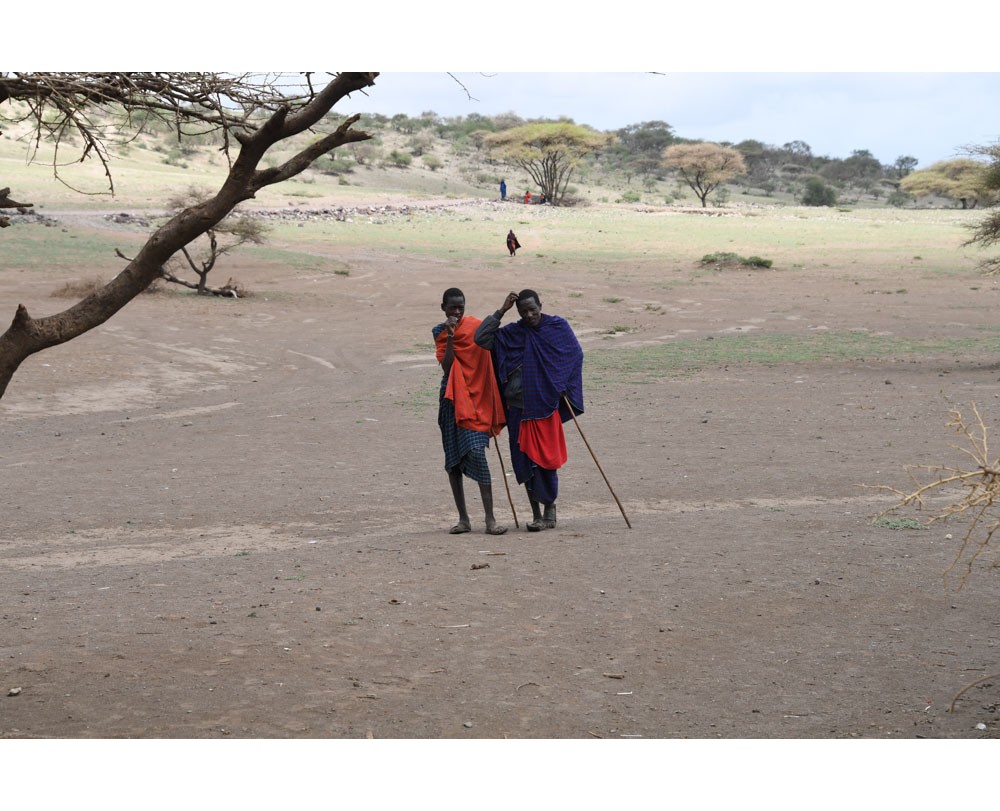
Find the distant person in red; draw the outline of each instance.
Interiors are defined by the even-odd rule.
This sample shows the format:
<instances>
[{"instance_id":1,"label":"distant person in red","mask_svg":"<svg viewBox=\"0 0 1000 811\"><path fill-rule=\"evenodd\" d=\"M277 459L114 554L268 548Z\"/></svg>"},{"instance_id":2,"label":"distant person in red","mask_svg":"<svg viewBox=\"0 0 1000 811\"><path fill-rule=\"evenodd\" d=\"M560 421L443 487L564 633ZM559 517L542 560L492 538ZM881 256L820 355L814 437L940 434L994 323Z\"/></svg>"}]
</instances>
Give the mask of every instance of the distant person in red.
<instances>
[{"instance_id":1,"label":"distant person in red","mask_svg":"<svg viewBox=\"0 0 1000 811\"><path fill-rule=\"evenodd\" d=\"M516 252L521 246L517 239L517 238L512 229L510 229L506 239L506 245L511 257L515 256Z\"/></svg>"},{"instance_id":2,"label":"distant person in red","mask_svg":"<svg viewBox=\"0 0 1000 811\"><path fill-rule=\"evenodd\" d=\"M491 477L485 452L491 437L500 433L505 423L502 402L493 368L491 353L475 344L474 336L481 319L465 315L465 296L459 288L450 288L444 292L441 307L446 316L446 321L433 327L437 361L442 365L443 375L440 389L438 420L445 456L445 466L459 515L458 522L449 530L452 535L471 532L471 521L467 510L462 476L466 476L478 483L483 504L487 534L500 535L507 532L507 528L498 524L494 515Z\"/></svg>"},{"instance_id":3,"label":"distant person in red","mask_svg":"<svg viewBox=\"0 0 1000 811\"><path fill-rule=\"evenodd\" d=\"M530 191L526 191L524 198L524 203L527 204L531 204L532 198Z\"/></svg>"}]
</instances>

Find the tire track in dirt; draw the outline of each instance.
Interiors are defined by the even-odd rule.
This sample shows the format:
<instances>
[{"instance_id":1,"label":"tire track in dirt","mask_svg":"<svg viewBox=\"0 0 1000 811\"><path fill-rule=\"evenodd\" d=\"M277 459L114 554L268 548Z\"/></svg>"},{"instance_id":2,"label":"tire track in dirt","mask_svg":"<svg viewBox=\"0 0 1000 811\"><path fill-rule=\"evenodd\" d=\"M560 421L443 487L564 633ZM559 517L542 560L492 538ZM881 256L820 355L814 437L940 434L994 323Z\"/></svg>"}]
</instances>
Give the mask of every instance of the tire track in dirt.
<instances>
[{"instance_id":1,"label":"tire track in dirt","mask_svg":"<svg viewBox=\"0 0 1000 811\"><path fill-rule=\"evenodd\" d=\"M24 542L8 541L0 550L0 561L6 569L28 570L151 564L180 560L215 558L254 553L281 552L333 544L363 544L390 539L414 539L426 534L435 535L445 533L441 512L414 513L402 522L395 517L373 517L360 524L353 522L353 509L332 510L326 520L269 526L257 524L206 526L184 529L150 529L116 528L77 530L70 534L50 535ZM849 497L777 499L753 498L715 502L666 500L623 505L636 529L643 529L642 516L706 512L737 512L743 510L774 510L815 509L832 505L861 507L885 502L885 496L863 495ZM620 514L610 502L574 502L560 518L567 532L587 532L597 519L619 523ZM560 529L541 535L525 533L523 519L518 531L510 518L500 518L510 527L506 536L486 536L477 522L469 538L480 538L480 547L504 546L521 539L558 537Z\"/></svg>"}]
</instances>

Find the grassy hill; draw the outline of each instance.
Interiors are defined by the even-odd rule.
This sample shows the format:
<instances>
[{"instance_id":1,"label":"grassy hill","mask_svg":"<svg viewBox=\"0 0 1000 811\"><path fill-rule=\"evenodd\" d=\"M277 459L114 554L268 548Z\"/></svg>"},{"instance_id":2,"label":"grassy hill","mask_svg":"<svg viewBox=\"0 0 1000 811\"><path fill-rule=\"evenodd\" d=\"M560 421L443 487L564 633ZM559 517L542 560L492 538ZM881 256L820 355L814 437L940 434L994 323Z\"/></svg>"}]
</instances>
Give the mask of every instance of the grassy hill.
<instances>
[{"instance_id":1,"label":"grassy hill","mask_svg":"<svg viewBox=\"0 0 1000 811\"><path fill-rule=\"evenodd\" d=\"M500 178L506 179L510 197L519 197L527 190L538 191L524 171L494 161L463 128L446 122L415 128L412 120L364 115L355 127L375 136L368 143L341 148L292 181L265 190L252 205L270 207L291 205L318 206L390 203L416 199L497 199ZM59 179L54 176L52 146L43 143L36 149L31 128L25 123L6 127L0 140L0 187L11 187L14 198L33 202L37 209L158 209L189 187L217 187L226 172L226 158L218 142L205 135L178 142L176 134L163 127L150 126L142 132L111 133L108 156L114 189L112 194L101 162L92 157L79 163L81 144L67 137L57 158ZM639 176L622 169L620 163L598 156L578 167L570 183L572 195L580 205L698 206L694 193L678 180L661 174ZM752 187L748 178L728 185L722 194L711 197L713 205L796 205L801 195L801 181L786 178L763 189ZM866 194L854 190L841 196L844 204L885 206L885 190ZM290 154L294 143L268 157L266 165L275 165Z\"/></svg>"}]
</instances>

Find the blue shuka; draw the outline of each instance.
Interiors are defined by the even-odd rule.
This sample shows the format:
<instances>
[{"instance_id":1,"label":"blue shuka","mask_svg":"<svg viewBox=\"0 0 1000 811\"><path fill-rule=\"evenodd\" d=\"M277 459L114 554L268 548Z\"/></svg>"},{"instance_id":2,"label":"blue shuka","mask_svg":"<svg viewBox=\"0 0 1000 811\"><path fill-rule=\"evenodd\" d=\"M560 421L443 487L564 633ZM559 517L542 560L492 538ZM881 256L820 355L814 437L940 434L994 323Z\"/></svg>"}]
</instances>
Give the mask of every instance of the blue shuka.
<instances>
[{"instance_id":1,"label":"blue shuka","mask_svg":"<svg viewBox=\"0 0 1000 811\"><path fill-rule=\"evenodd\" d=\"M497 373L503 391L512 372L520 365L523 402L522 419L545 419L558 409L563 422L569 421L572 417L561 397L565 393L577 415L583 413L582 371L583 351L569 323L563 317L543 313L537 327L527 327L522 320L501 327L495 334L493 349L495 354Z\"/></svg>"}]
</instances>

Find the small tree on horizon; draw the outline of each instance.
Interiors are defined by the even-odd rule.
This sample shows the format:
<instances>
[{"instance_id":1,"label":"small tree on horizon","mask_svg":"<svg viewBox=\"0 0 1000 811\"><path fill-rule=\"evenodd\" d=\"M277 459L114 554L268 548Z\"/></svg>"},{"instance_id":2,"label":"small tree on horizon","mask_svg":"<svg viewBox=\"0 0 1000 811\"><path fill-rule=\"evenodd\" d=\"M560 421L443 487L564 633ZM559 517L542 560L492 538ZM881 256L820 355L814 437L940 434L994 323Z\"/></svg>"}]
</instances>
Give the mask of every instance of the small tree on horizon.
<instances>
[{"instance_id":1,"label":"small tree on horizon","mask_svg":"<svg viewBox=\"0 0 1000 811\"><path fill-rule=\"evenodd\" d=\"M707 207L707 196L724 182L747 171L743 156L737 149L708 142L692 144L679 144L668 147L663 153L663 166L668 169L676 170L682 179L695 193L701 202L702 207Z\"/></svg>"},{"instance_id":2,"label":"small tree on horizon","mask_svg":"<svg viewBox=\"0 0 1000 811\"><path fill-rule=\"evenodd\" d=\"M894 162L892 166L892 171L896 178L901 179L907 176L914 171L918 163L918 158L908 155L900 155Z\"/></svg>"}]
</instances>

